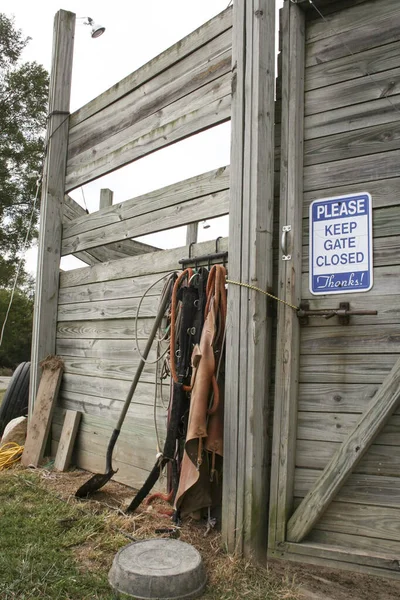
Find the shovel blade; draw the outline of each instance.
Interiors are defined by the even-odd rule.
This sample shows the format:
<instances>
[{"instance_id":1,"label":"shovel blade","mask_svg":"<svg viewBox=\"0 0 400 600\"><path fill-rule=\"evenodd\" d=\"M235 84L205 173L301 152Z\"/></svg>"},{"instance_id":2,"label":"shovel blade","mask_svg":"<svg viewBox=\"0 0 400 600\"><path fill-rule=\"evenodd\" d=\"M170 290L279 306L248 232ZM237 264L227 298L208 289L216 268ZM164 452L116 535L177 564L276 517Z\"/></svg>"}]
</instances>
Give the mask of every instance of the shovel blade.
<instances>
[{"instance_id":1,"label":"shovel blade","mask_svg":"<svg viewBox=\"0 0 400 600\"><path fill-rule=\"evenodd\" d=\"M76 491L75 496L81 498L86 497L91 494L103 487L114 475L117 471L111 470L104 474L95 474Z\"/></svg>"}]
</instances>

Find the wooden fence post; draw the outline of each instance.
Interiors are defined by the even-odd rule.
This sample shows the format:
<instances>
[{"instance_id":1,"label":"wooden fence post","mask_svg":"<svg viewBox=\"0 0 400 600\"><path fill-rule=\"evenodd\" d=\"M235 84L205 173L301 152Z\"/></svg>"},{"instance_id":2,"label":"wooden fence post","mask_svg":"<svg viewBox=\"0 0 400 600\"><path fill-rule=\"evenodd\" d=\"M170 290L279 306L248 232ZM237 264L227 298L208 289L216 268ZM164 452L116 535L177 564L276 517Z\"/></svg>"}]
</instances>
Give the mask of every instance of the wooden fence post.
<instances>
[{"instance_id":1,"label":"wooden fence post","mask_svg":"<svg viewBox=\"0 0 400 600\"><path fill-rule=\"evenodd\" d=\"M236 0L234 4L233 29L232 116L230 222L229 241L229 279L251 284L267 290L272 288L273 179L274 175L274 88L275 66L275 2L271 0ZM229 285L227 342L223 511L223 539L229 551L265 557L267 544L268 500L268 445L267 426L269 399L269 343L271 331L271 322L265 295L234 285Z\"/></svg>"},{"instance_id":2,"label":"wooden fence post","mask_svg":"<svg viewBox=\"0 0 400 600\"><path fill-rule=\"evenodd\" d=\"M55 352L56 329L62 228L62 221L68 141L70 96L75 25L75 14L61 9L55 16L54 25L52 66L49 93L49 111L46 144L46 154L43 175L41 199L39 244L32 345L29 412L31 415L39 381L39 364L42 359Z\"/></svg>"}]
</instances>

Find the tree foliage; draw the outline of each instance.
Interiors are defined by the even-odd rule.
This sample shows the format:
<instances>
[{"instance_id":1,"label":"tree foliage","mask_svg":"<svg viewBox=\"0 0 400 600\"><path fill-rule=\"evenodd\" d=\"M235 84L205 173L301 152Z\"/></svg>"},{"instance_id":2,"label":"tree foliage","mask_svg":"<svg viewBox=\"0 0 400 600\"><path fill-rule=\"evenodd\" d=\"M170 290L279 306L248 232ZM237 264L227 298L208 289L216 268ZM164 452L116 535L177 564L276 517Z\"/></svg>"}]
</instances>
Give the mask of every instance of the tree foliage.
<instances>
[{"instance_id":1,"label":"tree foliage","mask_svg":"<svg viewBox=\"0 0 400 600\"><path fill-rule=\"evenodd\" d=\"M0 347L0 367L7 367L13 369L21 362L30 360L32 332L33 306L33 298L22 292L16 291L13 301L12 307L4 334L2 345ZM6 313L9 301L9 292L4 289L0 289L0 323L3 323Z\"/></svg>"},{"instance_id":2,"label":"tree foliage","mask_svg":"<svg viewBox=\"0 0 400 600\"><path fill-rule=\"evenodd\" d=\"M43 67L35 62L21 62L21 55L30 38L24 37L21 31L16 29L13 19L0 12L0 287L8 287L15 273L21 249L27 230L36 191L36 184L41 172L43 159L48 90L48 73ZM36 210L29 242L37 235L36 227L38 210ZM25 274L22 270L22 281Z\"/></svg>"}]
</instances>

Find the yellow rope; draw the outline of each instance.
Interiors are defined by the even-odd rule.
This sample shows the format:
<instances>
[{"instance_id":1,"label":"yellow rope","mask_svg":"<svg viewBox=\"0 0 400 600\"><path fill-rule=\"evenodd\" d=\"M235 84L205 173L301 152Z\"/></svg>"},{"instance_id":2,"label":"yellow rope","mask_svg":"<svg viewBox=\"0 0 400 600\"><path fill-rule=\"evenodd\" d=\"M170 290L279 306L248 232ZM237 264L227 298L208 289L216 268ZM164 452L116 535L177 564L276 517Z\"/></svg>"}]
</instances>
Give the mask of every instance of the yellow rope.
<instances>
[{"instance_id":1,"label":"yellow rope","mask_svg":"<svg viewBox=\"0 0 400 600\"><path fill-rule=\"evenodd\" d=\"M299 308L285 301L262 289L252 285L241 282L226 279L226 283L236 285L257 291L271 298L288 306L294 310L298 312Z\"/></svg>"},{"instance_id":2,"label":"yellow rope","mask_svg":"<svg viewBox=\"0 0 400 600\"><path fill-rule=\"evenodd\" d=\"M8 468L17 463L20 459L23 453L24 447L14 442L8 442L1 446L0 447L0 471Z\"/></svg>"}]
</instances>

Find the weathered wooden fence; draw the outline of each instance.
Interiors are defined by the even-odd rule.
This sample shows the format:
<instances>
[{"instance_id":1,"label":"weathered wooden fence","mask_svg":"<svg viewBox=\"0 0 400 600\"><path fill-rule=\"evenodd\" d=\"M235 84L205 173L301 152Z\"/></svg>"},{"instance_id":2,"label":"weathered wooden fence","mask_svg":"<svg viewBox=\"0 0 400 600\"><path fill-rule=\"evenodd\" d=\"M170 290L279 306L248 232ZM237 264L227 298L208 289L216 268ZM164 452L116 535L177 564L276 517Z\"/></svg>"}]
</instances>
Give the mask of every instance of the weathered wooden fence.
<instances>
[{"instance_id":1,"label":"weathered wooden fence","mask_svg":"<svg viewBox=\"0 0 400 600\"><path fill-rule=\"evenodd\" d=\"M350 303L351 310L376 309L377 316L351 316L349 326L340 325L337 319L312 318L308 325L300 326L296 314L288 307L281 307L278 324L277 373L270 523L270 555L399 577L400 528L400 482L398 466L400 458L399 416L395 413L388 421L384 406L395 410L396 390L387 377L399 357L400 326L399 295L400 139L398 134L400 75L400 6L392 0L349 2L314 2L318 10L308 3L285 3L282 16L282 45L280 85L282 99L280 200L281 226L291 224L291 262L280 261L280 289L284 291L283 298L296 305L307 299L312 309L337 308L342 300ZM373 198L374 285L369 292L314 297L309 290L309 205L312 200L368 191ZM368 422L373 439L361 433ZM356 456L368 448L361 461Z\"/></svg>"}]
</instances>

